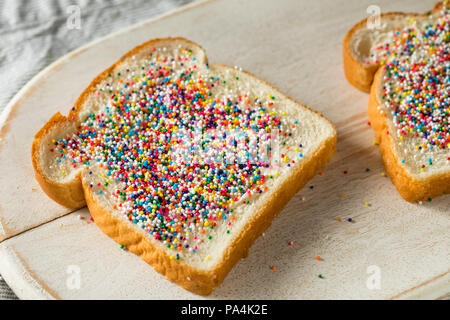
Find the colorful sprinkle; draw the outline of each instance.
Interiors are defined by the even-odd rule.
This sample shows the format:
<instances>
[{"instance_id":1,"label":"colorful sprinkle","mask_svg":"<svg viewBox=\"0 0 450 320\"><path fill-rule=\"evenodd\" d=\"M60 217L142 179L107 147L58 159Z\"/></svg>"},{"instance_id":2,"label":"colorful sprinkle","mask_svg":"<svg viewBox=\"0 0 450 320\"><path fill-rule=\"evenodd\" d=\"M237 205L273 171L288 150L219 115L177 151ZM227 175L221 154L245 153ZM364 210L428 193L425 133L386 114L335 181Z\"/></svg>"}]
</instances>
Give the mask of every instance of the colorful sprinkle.
<instances>
[{"instance_id":1,"label":"colorful sprinkle","mask_svg":"<svg viewBox=\"0 0 450 320\"><path fill-rule=\"evenodd\" d=\"M127 220L141 228L156 240L175 253L178 260L186 252L198 253L205 242L216 239L216 228L230 234L236 217L235 207L242 204L251 205L255 197L268 189L267 181L280 176L280 169L292 166L304 156L299 151L304 145L295 140L296 132L302 124L283 112L274 112L273 106L283 107L282 100L272 95L262 98L256 96L250 91L231 92L227 89L220 91L229 78L214 76L211 66L200 66L188 48L180 48L173 57L162 48L153 48L149 53L145 65L108 74L108 78L97 86L97 93L105 103L94 113L84 114L72 136L52 140L54 147L51 154L64 171L84 165L89 181L88 189L97 194L108 194L115 200L114 209ZM280 154L272 159L271 144L280 145ZM243 81L239 77L233 76L230 80Z\"/></svg>"},{"instance_id":2,"label":"colorful sprinkle","mask_svg":"<svg viewBox=\"0 0 450 320\"><path fill-rule=\"evenodd\" d=\"M434 23L415 24L418 21L413 21L407 27L395 29L388 43L377 46L369 59L368 63L384 65L385 74L383 92L384 108L380 108L381 113L391 117L395 130L386 132L386 134L393 134L402 141L409 137L414 138L415 150L419 154L425 153L430 155L427 165L432 166L437 153L441 153L450 148L450 99L449 94L450 88L450 20L448 3L446 2L438 16L433 18ZM424 173L428 167L421 165L417 169ZM405 159L400 161L405 164Z\"/></svg>"}]
</instances>

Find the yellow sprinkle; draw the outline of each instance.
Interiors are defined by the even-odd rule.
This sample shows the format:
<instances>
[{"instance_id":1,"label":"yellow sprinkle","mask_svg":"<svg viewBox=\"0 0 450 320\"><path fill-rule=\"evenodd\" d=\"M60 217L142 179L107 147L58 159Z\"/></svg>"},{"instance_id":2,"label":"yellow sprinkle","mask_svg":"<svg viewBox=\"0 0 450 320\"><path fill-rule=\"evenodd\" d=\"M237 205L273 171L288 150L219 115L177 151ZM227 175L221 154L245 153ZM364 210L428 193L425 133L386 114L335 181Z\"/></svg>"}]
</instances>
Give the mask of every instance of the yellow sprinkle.
<instances>
[{"instance_id":1,"label":"yellow sprinkle","mask_svg":"<svg viewBox=\"0 0 450 320\"><path fill-rule=\"evenodd\" d=\"M208 256L207 255L205 259L208 260L211 258Z\"/></svg>"},{"instance_id":2,"label":"yellow sprinkle","mask_svg":"<svg viewBox=\"0 0 450 320\"><path fill-rule=\"evenodd\" d=\"M381 174L382 177L385 177L386 175L383 171Z\"/></svg>"}]
</instances>

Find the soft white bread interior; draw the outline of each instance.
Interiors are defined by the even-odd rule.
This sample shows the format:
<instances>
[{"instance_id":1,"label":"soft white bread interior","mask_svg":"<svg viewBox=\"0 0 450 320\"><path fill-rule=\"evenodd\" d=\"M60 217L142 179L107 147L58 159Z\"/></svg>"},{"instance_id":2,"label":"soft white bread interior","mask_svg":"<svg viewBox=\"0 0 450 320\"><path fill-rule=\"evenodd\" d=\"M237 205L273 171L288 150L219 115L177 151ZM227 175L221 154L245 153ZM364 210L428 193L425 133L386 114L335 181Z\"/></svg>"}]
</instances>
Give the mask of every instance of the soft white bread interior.
<instances>
[{"instance_id":1,"label":"soft white bread interior","mask_svg":"<svg viewBox=\"0 0 450 320\"><path fill-rule=\"evenodd\" d=\"M379 25L372 25L365 20L366 23L361 24L359 28L355 29L352 35L349 48L354 56L361 64L370 65L374 64L378 65L377 61L386 61L390 58L388 57L381 56L381 52L375 49L378 47L386 44L392 41L393 35L398 29L402 30L413 27L420 30L430 23L436 21L436 15L407 14L403 13L388 13L380 16Z\"/></svg>"},{"instance_id":2,"label":"soft white bread interior","mask_svg":"<svg viewBox=\"0 0 450 320\"><path fill-rule=\"evenodd\" d=\"M449 46L445 36L449 29L448 13L441 2L430 12L425 14L387 13L381 15L378 27L369 24L364 20L354 26L348 33L344 41L344 65L347 78L351 84L364 91L370 90L369 117L382 153L382 158L389 175L402 197L409 201L418 201L425 200L450 192L450 145L448 104L449 72L448 62ZM442 68L443 74L437 77L438 81L435 88L428 93L425 84L419 91L418 86L426 81L416 80L423 76L425 80L430 69ZM440 51L443 47L443 61L436 63L429 45L432 41ZM431 143L427 142L427 137L436 135L440 130L440 137ZM444 101L437 104L426 102L429 97ZM436 39L430 39L435 34L432 25L439 25ZM427 103L416 103L417 109L409 104L416 101L423 101ZM410 52L405 54L405 47L408 43ZM421 32L428 32L431 36L424 36ZM428 121L422 121L421 117L426 117Z\"/></svg>"},{"instance_id":3,"label":"soft white bread interior","mask_svg":"<svg viewBox=\"0 0 450 320\"><path fill-rule=\"evenodd\" d=\"M57 113L38 133L33 144L32 157L37 179L50 197L65 206L77 208L87 203L95 222L106 234L153 266L156 270L183 287L198 294L209 294L224 278L233 265L246 254L251 244L267 227L293 195L326 164L335 152L336 131L333 125L321 115L296 102L265 82L237 68L208 63L203 49L194 43L181 38L151 40L128 53L114 65L96 78L82 94L67 118ZM161 141L165 143L182 130L188 135L193 114L203 114L214 106L216 113L208 116L228 129L240 129L238 119L266 117L268 124L261 134L280 133L271 140L270 165L254 161L258 171L252 171L255 176L243 178L248 164L233 170L242 175L243 186L250 189L240 192L230 187L230 197L222 198L219 192L221 185L232 185L237 176L218 177L215 168L230 168L214 160L217 151L209 140L200 158L190 157L186 163L176 162L180 175L185 173L186 166L198 168L203 173L191 179L198 179L197 187L171 193L171 198L146 203L142 206L152 214L152 207L164 200L169 211L154 218L160 222L173 213L202 212L198 218L176 218L170 221L162 237L178 234L180 241L156 239L149 233L147 215L138 211L135 219L126 214L135 210L134 196L151 191L132 184L137 181L152 180L152 173L159 173L160 190L150 189L153 193L163 195L165 189L171 189L173 185L165 184L165 175L173 164L163 163L157 158L151 159L152 170L143 170L142 163L119 152L120 148L131 149L130 145L137 144L140 150L148 150L143 141ZM183 101L183 96L173 94L174 79L183 79L189 73L190 80L176 82L187 93L196 86L202 89L196 93L204 103L196 105L195 99ZM204 194L202 205L186 209L187 197L197 192ZM117 168L129 165L127 174L140 173L130 181L114 175ZM174 128L173 134L154 135L156 129ZM225 113L230 111L231 100L240 117L231 118ZM173 112L171 116L161 118L161 109ZM161 92L156 100L151 100L148 93ZM206 175L211 177L206 187L202 182ZM175 234L169 224L180 225ZM98 134L104 137L94 142L92 137ZM127 113L119 113L113 110L127 108ZM172 208L171 202L180 204L179 208ZM196 125L206 125L204 119ZM80 133L85 125L90 129ZM104 149L109 142L112 148ZM119 197L118 192L126 189ZM87 141L87 132L91 135Z\"/></svg>"}]
</instances>

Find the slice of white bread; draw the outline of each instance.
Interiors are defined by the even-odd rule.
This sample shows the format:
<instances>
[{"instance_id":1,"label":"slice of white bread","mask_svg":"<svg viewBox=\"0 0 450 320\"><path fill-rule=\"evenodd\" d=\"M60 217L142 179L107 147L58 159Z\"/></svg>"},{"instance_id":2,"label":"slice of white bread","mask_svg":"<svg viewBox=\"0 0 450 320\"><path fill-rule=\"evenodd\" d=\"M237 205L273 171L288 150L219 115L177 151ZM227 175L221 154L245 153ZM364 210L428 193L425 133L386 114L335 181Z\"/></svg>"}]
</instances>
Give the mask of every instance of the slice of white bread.
<instances>
[{"instance_id":1,"label":"slice of white bread","mask_svg":"<svg viewBox=\"0 0 450 320\"><path fill-rule=\"evenodd\" d=\"M379 27L368 24L366 19L356 24L347 34L344 41L343 51L345 74L349 82L357 88L370 93L368 112L371 125L380 148L383 162L390 178L404 199L411 202L430 200L434 197L450 192L450 135L448 98L449 86L449 44L447 35L450 28L450 23L447 8L449 4L438 3L432 11L425 14L400 13L396 12L381 14ZM433 78L434 83L430 85L420 78L429 79L431 74L437 70L441 73ZM433 32L428 36L423 36L422 32ZM443 29L432 29L437 25ZM435 51L429 51L432 46ZM437 56L436 50L441 50Z\"/></svg>"},{"instance_id":2,"label":"slice of white bread","mask_svg":"<svg viewBox=\"0 0 450 320\"><path fill-rule=\"evenodd\" d=\"M67 117L56 113L36 135L32 148L32 159L36 177L44 191L55 201L69 208L79 208L87 204L95 222L103 232L151 265L170 280L197 294L206 295L219 285L236 262L247 254L252 243L265 230L294 194L328 162L334 153L337 137L335 127L320 114L286 96L265 82L237 68L207 63L204 49L192 42L181 38L154 39L137 47L126 54L115 64L94 79L81 95ZM176 146L183 150L180 132L196 134L199 128L210 128L213 124L223 138L224 129L248 131L258 125L257 137L270 140L270 161L258 158L250 163L243 158L225 163L223 158L213 161L207 156L218 155L210 136L200 136L206 147L198 154L190 149L179 159L174 152ZM240 145L235 142L230 147L237 153Z\"/></svg>"}]
</instances>

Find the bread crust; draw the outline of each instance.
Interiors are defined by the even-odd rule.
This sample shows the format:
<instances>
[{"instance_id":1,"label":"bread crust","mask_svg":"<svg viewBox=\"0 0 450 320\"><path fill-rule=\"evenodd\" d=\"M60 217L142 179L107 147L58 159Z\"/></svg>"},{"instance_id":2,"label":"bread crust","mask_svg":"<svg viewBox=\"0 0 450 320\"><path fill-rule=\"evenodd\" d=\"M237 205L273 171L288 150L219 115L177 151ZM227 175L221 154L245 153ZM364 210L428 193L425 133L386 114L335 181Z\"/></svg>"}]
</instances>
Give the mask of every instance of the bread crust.
<instances>
[{"instance_id":1,"label":"bread crust","mask_svg":"<svg viewBox=\"0 0 450 320\"><path fill-rule=\"evenodd\" d=\"M385 134L389 130L386 115L379 113L378 107L383 103L378 95L378 91L383 81L383 69L375 65L365 65L356 58L351 47L351 40L353 36L358 30L366 25L368 19L365 19L354 25L346 35L343 46L344 71L348 81L354 86L359 89L370 93L368 108L368 113L372 128L379 145L382 160L388 175L402 197L409 202L414 202L426 200L440 195L450 193L450 173L439 174L426 179L418 179L409 173L396 154L394 150L394 143L392 135ZM422 17L427 14L393 12L381 14L381 18L398 15L404 17ZM431 12L436 12L441 10L443 3L439 1Z\"/></svg>"},{"instance_id":2,"label":"bread crust","mask_svg":"<svg viewBox=\"0 0 450 320\"><path fill-rule=\"evenodd\" d=\"M308 161L304 162L302 166L292 175L285 182L246 226L246 227L227 249L218 264L212 270L202 270L194 268L180 261L173 259L161 248L153 244L151 240L135 230L127 221L119 219L100 204L84 184L83 187L87 204L94 221L103 232L119 244L123 245L131 252L135 253L143 260L154 267L156 271L164 275L167 279L176 283L185 289L200 295L209 295L216 287L220 285L233 266L242 258L247 257L249 248L254 242L271 224L273 220L282 210L288 202L309 180L315 176L316 172L328 162L335 153L336 136L324 143Z\"/></svg>"},{"instance_id":3,"label":"bread crust","mask_svg":"<svg viewBox=\"0 0 450 320\"><path fill-rule=\"evenodd\" d=\"M379 144L380 153L386 170L391 180L396 187L401 196L406 200L410 202L414 202L426 200L443 194L450 193L450 172L433 176L426 179L418 179L411 175L395 153L393 148L394 144L393 138L391 134L386 134L389 130L386 115L381 113L377 108L383 103L378 93L383 80L384 69L380 68L377 72L370 92L368 112L369 117L376 139Z\"/></svg>"},{"instance_id":4,"label":"bread crust","mask_svg":"<svg viewBox=\"0 0 450 320\"><path fill-rule=\"evenodd\" d=\"M115 241L137 255L165 277L190 291L200 295L209 295L224 279L233 266L242 258L247 256L249 248L252 244L271 224L273 219L284 207L294 194L310 180L331 158L335 154L337 137L335 127L328 121L333 126L334 135L323 143L310 158L305 160L298 168L273 194L264 207L260 209L227 249L219 262L212 269L202 270L193 267L181 261L171 258L166 251L157 245L152 240L136 230L127 220L121 219L102 205L91 191L81 172L74 180L64 184L47 179L41 167L40 154L41 144L45 136L56 127L66 123L76 121L78 115L85 100L92 91L123 59L119 61L95 78L79 97L67 118L58 113L53 116L36 135L32 147L32 159L37 181L50 198L63 205L70 208L79 208L87 204L94 221L103 232ZM194 43L182 38L153 39L129 51L124 57L130 57L143 48L155 44L160 41L183 41L197 47L204 55L204 50ZM246 73L269 86L279 94L296 103L292 98L288 97L262 80ZM203 63L207 63L205 54ZM232 68L226 66L220 65L226 68Z\"/></svg>"},{"instance_id":5,"label":"bread crust","mask_svg":"<svg viewBox=\"0 0 450 320\"><path fill-rule=\"evenodd\" d=\"M370 92L375 74L379 68L379 65L370 64L368 65L361 63L355 55L351 47L351 41L355 33L361 28L366 26L368 18L365 18L353 26L347 33L344 39L343 46L343 57L344 71L347 81L359 90L366 92ZM414 13L392 12L380 14L380 19L396 16L409 17L425 16L422 14ZM434 10L437 10L438 4Z\"/></svg>"},{"instance_id":6,"label":"bread crust","mask_svg":"<svg viewBox=\"0 0 450 320\"><path fill-rule=\"evenodd\" d=\"M351 41L354 34L361 28L366 27L368 18L365 18L353 26L347 33L343 42L343 62L345 75L348 82L358 89L366 92L370 92L376 71L378 70L379 66L370 64L368 65L361 63L355 55L351 47ZM380 19L396 16L407 17L423 17L427 14L396 12L389 12L380 14ZM433 13L441 10L443 3L439 1L432 10Z\"/></svg>"},{"instance_id":7,"label":"bread crust","mask_svg":"<svg viewBox=\"0 0 450 320\"><path fill-rule=\"evenodd\" d=\"M80 175L77 175L75 180L68 181L67 183L63 183L49 179L45 174L41 164L40 166L41 146L43 140L55 127L67 124L68 119L58 112L42 127L36 135L32 144L31 157L36 179L45 193L53 200L63 206L70 208L80 208L85 206L86 204L83 191L81 184Z\"/></svg>"}]
</instances>

